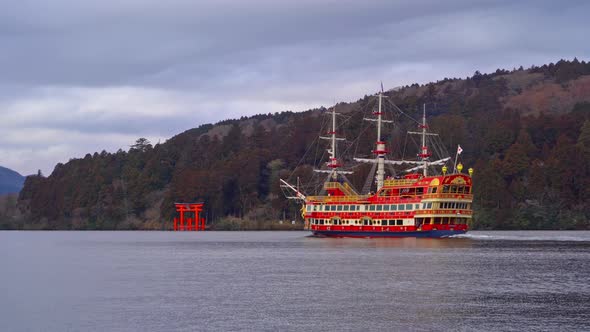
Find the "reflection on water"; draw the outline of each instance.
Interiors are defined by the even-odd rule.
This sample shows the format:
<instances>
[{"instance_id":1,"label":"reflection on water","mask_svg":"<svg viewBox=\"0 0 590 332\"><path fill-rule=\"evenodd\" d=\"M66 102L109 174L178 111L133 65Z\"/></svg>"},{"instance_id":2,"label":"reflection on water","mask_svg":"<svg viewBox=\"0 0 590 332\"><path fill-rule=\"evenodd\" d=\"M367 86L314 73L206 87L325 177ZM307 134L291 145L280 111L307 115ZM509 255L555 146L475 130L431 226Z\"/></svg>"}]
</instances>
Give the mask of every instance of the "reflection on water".
<instances>
[{"instance_id":1,"label":"reflection on water","mask_svg":"<svg viewBox=\"0 0 590 332\"><path fill-rule=\"evenodd\" d=\"M472 246L473 239L469 238L414 238L410 237L404 238L331 238L309 237L315 239L323 245L328 247L343 248L468 248Z\"/></svg>"},{"instance_id":2,"label":"reflection on water","mask_svg":"<svg viewBox=\"0 0 590 332\"><path fill-rule=\"evenodd\" d=\"M467 237L438 239L355 239L313 238L304 232L0 232L0 331L94 331L295 330L333 331L338 330L364 331L453 330L467 331L480 330L589 330L587 316L590 311L590 232L469 232Z\"/></svg>"}]
</instances>

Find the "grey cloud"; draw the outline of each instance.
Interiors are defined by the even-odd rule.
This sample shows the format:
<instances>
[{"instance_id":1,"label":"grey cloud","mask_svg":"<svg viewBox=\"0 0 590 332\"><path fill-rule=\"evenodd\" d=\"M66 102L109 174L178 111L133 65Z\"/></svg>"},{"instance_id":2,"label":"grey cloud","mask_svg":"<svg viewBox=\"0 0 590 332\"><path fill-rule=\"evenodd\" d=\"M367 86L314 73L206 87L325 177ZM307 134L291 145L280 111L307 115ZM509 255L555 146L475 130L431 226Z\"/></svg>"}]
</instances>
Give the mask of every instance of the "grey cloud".
<instances>
[{"instance_id":1,"label":"grey cloud","mask_svg":"<svg viewBox=\"0 0 590 332\"><path fill-rule=\"evenodd\" d=\"M28 173L40 168L47 172L58 161L67 161L66 156L82 156L87 152L128 146L134 137L165 138L200 124L244 115L327 106L334 101L350 101L376 90L380 79L389 87L450 77L464 77L478 70L485 71L544 63L562 58L584 57L590 53L585 34L589 29L586 19L590 4L585 1L447 1L396 1L308 0L286 1L194 0L46 1L37 0L6 3L0 12L0 129L14 140L0 143L0 164ZM50 140L19 139L18 131L25 133L41 132L50 136ZM68 141L71 136L82 137L80 143ZM46 143L45 153L39 149Z\"/></svg>"}]
</instances>

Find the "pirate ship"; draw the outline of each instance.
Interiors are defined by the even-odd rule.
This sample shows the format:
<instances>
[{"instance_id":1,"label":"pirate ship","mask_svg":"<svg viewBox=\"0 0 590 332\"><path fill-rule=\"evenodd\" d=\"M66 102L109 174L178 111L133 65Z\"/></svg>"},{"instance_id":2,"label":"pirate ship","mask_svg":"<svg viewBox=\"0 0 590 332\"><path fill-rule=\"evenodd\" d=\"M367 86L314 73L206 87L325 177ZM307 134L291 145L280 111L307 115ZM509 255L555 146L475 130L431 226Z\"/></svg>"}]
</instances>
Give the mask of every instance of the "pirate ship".
<instances>
[{"instance_id":1,"label":"pirate ship","mask_svg":"<svg viewBox=\"0 0 590 332\"><path fill-rule=\"evenodd\" d=\"M318 173L328 174L319 193L315 195L307 195L298 185L293 185L281 178L281 184L288 198L300 201L306 229L318 236L336 237L445 237L468 232L472 214L472 168L464 175L462 163L457 163L457 158L462 151L459 145L453 163L449 156L434 160L428 143L428 139L438 135L428 131L425 106L418 126L420 131L407 133L421 137L421 144L416 160L388 160L389 152L382 137L382 124L393 122L383 118L382 106L384 97L382 89L378 96L378 109L367 120L376 123L377 139L373 153L375 158L354 158L354 162L374 164L368 179L374 179L375 192L358 193L345 176L353 171L344 169L337 155L337 143L345 139L337 136L336 113L335 106L331 112L331 129L328 136L320 136L321 139L330 140L330 145L327 150L329 157L325 169L314 169ZM386 175L386 166L390 168L392 174ZM407 167L400 171L395 171L394 167Z\"/></svg>"}]
</instances>

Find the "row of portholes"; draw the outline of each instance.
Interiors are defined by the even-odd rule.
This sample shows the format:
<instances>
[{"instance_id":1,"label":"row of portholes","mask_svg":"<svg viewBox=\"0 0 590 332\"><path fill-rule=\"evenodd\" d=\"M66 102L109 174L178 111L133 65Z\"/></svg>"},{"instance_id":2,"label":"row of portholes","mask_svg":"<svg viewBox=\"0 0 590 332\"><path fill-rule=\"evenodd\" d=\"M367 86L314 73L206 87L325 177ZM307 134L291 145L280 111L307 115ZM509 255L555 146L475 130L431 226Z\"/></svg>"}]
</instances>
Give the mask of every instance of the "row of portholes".
<instances>
[{"instance_id":1,"label":"row of portholes","mask_svg":"<svg viewBox=\"0 0 590 332\"><path fill-rule=\"evenodd\" d=\"M325 205L306 205L306 212L335 212L333 211L342 212L353 212L374 211L378 212L399 211L412 211L419 208L421 204L413 203L408 203L404 204L381 204L359 205L347 205L343 204Z\"/></svg>"},{"instance_id":2,"label":"row of portholes","mask_svg":"<svg viewBox=\"0 0 590 332\"><path fill-rule=\"evenodd\" d=\"M337 226L342 225L365 226L414 226L414 219L392 219L374 220L369 218L355 219L342 219L338 218L326 219L319 219L311 218L309 220L311 225L333 225Z\"/></svg>"}]
</instances>

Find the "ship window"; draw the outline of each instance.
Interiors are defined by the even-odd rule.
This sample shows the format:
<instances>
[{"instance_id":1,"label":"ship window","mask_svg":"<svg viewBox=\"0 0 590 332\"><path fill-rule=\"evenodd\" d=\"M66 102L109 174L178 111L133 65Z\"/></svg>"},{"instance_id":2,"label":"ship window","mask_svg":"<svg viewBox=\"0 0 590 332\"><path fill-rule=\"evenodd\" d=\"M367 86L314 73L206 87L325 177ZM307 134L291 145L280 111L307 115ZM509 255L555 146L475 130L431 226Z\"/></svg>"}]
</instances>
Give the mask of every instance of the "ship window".
<instances>
[{"instance_id":1,"label":"ship window","mask_svg":"<svg viewBox=\"0 0 590 332\"><path fill-rule=\"evenodd\" d=\"M374 223L374 225L379 226L380 225L380 221L379 220L375 220Z\"/></svg>"},{"instance_id":2,"label":"ship window","mask_svg":"<svg viewBox=\"0 0 590 332\"><path fill-rule=\"evenodd\" d=\"M439 187L433 187L431 192L433 193L433 194L437 192L437 188Z\"/></svg>"},{"instance_id":3,"label":"ship window","mask_svg":"<svg viewBox=\"0 0 590 332\"><path fill-rule=\"evenodd\" d=\"M396 224L399 226L403 225L403 220L398 219L397 221L396 219Z\"/></svg>"},{"instance_id":4,"label":"ship window","mask_svg":"<svg viewBox=\"0 0 590 332\"><path fill-rule=\"evenodd\" d=\"M412 210L412 204L406 204L406 210Z\"/></svg>"},{"instance_id":5,"label":"ship window","mask_svg":"<svg viewBox=\"0 0 590 332\"><path fill-rule=\"evenodd\" d=\"M471 189L471 187L467 186L465 188L465 194L469 194Z\"/></svg>"},{"instance_id":6,"label":"ship window","mask_svg":"<svg viewBox=\"0 0 590 332\"><path fill-rule=\"evenodd\" d=\"M334 205L331 207L331 211L336 211L337 207L338 206Z\"/></svg>"},{"instance_id":7,"label":"ship window","mask_svg":"<svg viewBox=\"0 0 590 332\"><path fill-rule=\"evenodd\" d=\"M337 211L342 211L343 210L343 206L342 205L338 205L337 207Z\"/></svg>"},{"instance_id":8,"label":"ship window","mask_svg":"<svg viewBox=\"0 0 590 332\"><path fill-rule=\"evenodd\" d=\"M439 217L435 217L434 220L434 224L441 224L441 218Z\"/></svg>"},{"instance_id":9,"label":"ship window","mask_svg":"<svg viewBox=\"0 0 590 332\"><path fill-rule=\"evenodd\" d=\"M397 205L393 204L395 205L391 205L390 207L391 211L396 211L397 209Z\"/></svg>"},{"instance_id":10,"label":"ship window","mask_svg":"<svg viewBox=\"0 0 590 332\"><path fill-rule=\"evenodd\" d=\"M427 208L430 209L432 208L432 202L428 202L430 203L427 203Z\"/></svg>"},{"instance_id":11,"label":"ship window","mask_svg":"<svg viewBox=\"0 0 590 332\"><path fill-rule=\"evenodd\" d=\"M415 209L419 209L419 204L415 204Z\"/></svg>"},{"instance_id":12,"label":"ship window","mask_svg":"<svg viewBox=\"0 0 590 332\"><path fill-rule=\"evenodd\" d=\"M449 219L448 217L444 217L442 221L442 224L449 224Z\"/></svg>"},{"instance_id":13,"label":"ship window","mask_svg":"<svg viewBox=\"0 0 590 332\"><path fill-rule=\"evenodd\" d=\"M344 205L343 208L344 211L349 211L349 205Z\"/></svg>"},{"instance_id":14,"label":"ship window","mask_svg":"<svg viewBox=\"0 0 590 332\"><path fill-rule=\"evenodd\" d=\"M457 187L455 186L451 186L451 193L457 193Z\"/></svg>"},{"instance_id":15,"label":"ship window","mask_svg":"<svg viewBox=\"0 0 590 332\"><path fill-rule=\"evenodd\" d=\"M374 205L370 205L369 208L370 211L375 211L376 206Z\"/></svg>"},{"instance_id":16,"label":"ship window","mask_svg":"<svg viewBox=\"0 0 590 332\"><path fill-rule=\"evenodd\" d=\"M383 209L383 206L381 205L377 205L377 209L375 210L380 211L384 210Z\"/></svg>"},{"instance_id":17,"label":"ship window","mask_svg":"<svg viewBox=\"0 0 590 332\"><path fill-rule=\"evenodd\" d=\"M446 185L444 187L443 185L442 193L448 193L449 191L449 187L450 186Z\"/></svg>"},{"instance_id":18,"label":"ship window","mask_svg":"<svg viewBox=\"0 0 590 332\"><path fill-rule=\"evenodd\" d=\"M322 219L320 219L320 223L318 224L323 225L324 224L324 220Z\"/></svg>"},{"instance_id":19,"label":"ship window","mask_svg":"<svg viewBox=\"0 0 590 332\"><path fill-rule=\"evenodd\" d=\"M391 206L388 205L383 205L383 210L385 211L389 211L389 207Z\"/></svg>"}]
</instances>

